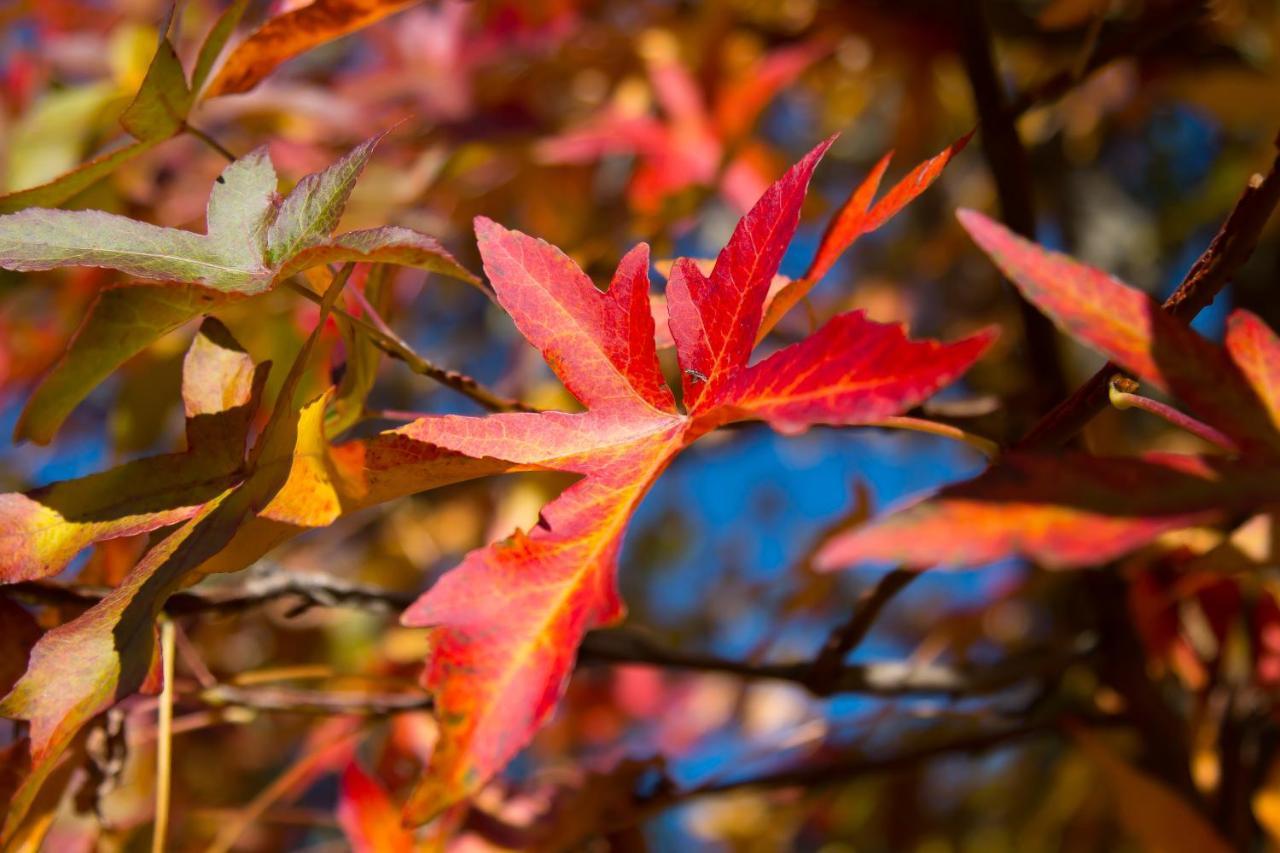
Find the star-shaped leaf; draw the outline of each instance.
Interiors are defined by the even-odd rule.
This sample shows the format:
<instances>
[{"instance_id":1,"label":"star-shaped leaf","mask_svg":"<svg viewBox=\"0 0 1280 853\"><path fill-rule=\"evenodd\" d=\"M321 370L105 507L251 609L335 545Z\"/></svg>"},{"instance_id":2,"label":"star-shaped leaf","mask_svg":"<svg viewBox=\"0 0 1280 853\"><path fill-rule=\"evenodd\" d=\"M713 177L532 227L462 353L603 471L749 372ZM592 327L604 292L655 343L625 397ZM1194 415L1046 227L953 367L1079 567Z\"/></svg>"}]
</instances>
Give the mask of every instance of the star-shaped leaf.
<instances>
[{"instance_id":1,"label":"star-shaped leaf","mask_svg":"<svg viewBox=\"0 0 1280 853\"><path fill-rule=\"evenodd\" d=\"M423 682L435 693L442 731L429 768L407 807L407 818L421 822L475 791L526 744L557 703L585 631L623 617L615 582L617 556L627 524L646 492L675 456L700 436L727 422L759 418L788 433L816 424L855 424L873 421L916 404L961 374L985 349L992 337L986 332L950 345L908 341L900 327L877 324L856 313L838 316L812 337L749 366L767 290L796 227L808 180L830 141L815 149L771 187L737 227L708 277L691 262L678 261L667 289L670 318L685 382L683 415L659 373L649 299L647 246L639 246L624 257L608 289L600 292L570 258L548 244L482 219L476 221L481 253L498 300L568 389L588 410L580 413L547 412L422 418L398 431L423 443L470 455L579 474L582 478L544 508L537 527L470 554L405 613L404 623L434 629Z\"/></svg>"}]
</instances>

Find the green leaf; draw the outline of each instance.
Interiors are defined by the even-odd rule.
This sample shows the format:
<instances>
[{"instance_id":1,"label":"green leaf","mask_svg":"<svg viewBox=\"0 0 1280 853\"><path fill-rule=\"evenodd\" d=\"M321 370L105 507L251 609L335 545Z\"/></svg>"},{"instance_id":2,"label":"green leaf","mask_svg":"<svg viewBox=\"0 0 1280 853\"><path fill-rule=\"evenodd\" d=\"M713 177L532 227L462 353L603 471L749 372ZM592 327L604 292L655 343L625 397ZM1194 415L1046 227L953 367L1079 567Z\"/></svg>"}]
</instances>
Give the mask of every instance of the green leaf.
<instances>
[{"instance_id":1,"label":"green leaf","mask_svg":"<svg viewBox=\"0 0 1280 853\"><path fill-rule=\"evenodd\" d=\"M99 156L49 182L0 196L0 214L9 214L33 207L56 207L84 191L126 163L136 158L157 145L159 140L132 143Z\"/></svg>"},{"instance_id":2,"label":"green leaf","mask_svg":"<svg viewBox=\"0 0 1280 853\"><path fill-rule=\"evenodd\" d=\"M208 34L199 52L192 75L190 87L193 96L198 96L204 87L213 66L242 17L248 5L248 0L235 0L222 14Z\"/></svg>"},{"instance_id":3,"label":"green leaf","mask_svg":"<svg viewBox=\"0 0 1280 853\"><path fill-rule=\"evenodd\" d=\"M385 263L413 267L443 274L473 285L487 292L481 280L458 263L435 239L407 228L392 226L349 232L337 236L326 242L298 252L280 270L277 277L286 277L298 271L325 264L352 262Z\"/></svg>"},{"instance_id":4,"label":"green leaf","mask_svg":"<svg viewBox=\"0 0 1280 853\"><path fill-rule=\"evenodd\" d=\"M70 413L96 386L126 361L165 335L226 301L228 295L199 287L177 288L160 285L146 285L109 288L102 291L65 352L29 398L15 428L14 439L48 444Z\"/></svg>"},{"instance_id":5,"label":"green leaf","mask_svg":"<svg viewBox=\"0 0 1280 853\"><path fill-rule=\"evenodd\" d=\"M96 266L116 269L142 278L180 280L230 292L255 293L268 289L273 277L263 265L261 236L274 212L273 198L275 177L263 148L226 167L211 195L208 216L210 231L207 236L179 229L161 227L100 211L68 211L33 208L0 218L0 266L17 270L42 270L65 266Z\"/></svg>"},{"instance_id":6,"label":"green leaf","mask_svg":"<svg viewBox=\"0 0 1280 853\"><path fill-rule=\"evenodd\" d=\"M391 263L430 270L482 287L480 280L464 268L432 238L407 228L387 227L331 236L359 173L378 138L362 144L330 168L304 178L282 203L277 199L277 176L264 147L229 164L213 187L208 204L207 235L161 227L102 212L33 208L0 217L0 267L17 270L45 270L65 266L109 267L141 278L179 281L208 288L183 293L174 285L109 289L92 309L65 356L31 398L15 436L47 444L74 406L121 363L178 326L232 298L264 293L285 277L323 264L356 262Z\"/></svg>"},{"instance_id":7,"label":"green leaf","mask_svg":"<svg viewBox=\"0 0 1280 853\"><path fill-rule=\"evenodd\" d=\"M172 7L162 28L157 49L137 94L120 118L120 122L126 131L140 141L160 141L170 138L182 130L193 102L192 93L188 86L184 70L168 35L173 13Z\"/></svg>"},{"instance_id":8,"label":"green leaf","mask_svg":"<svg viewBox=\"0 0 1280 853\"><path fill-rule=\"evenodd\" d=\"M305 177L283 201L278 215L268 231L268 257L274 265L282 265L301 251L316 245L326 238L336 226L356 181L383 133L358 146L336 163L322 171Z\"/></svg>"}]
</instances>

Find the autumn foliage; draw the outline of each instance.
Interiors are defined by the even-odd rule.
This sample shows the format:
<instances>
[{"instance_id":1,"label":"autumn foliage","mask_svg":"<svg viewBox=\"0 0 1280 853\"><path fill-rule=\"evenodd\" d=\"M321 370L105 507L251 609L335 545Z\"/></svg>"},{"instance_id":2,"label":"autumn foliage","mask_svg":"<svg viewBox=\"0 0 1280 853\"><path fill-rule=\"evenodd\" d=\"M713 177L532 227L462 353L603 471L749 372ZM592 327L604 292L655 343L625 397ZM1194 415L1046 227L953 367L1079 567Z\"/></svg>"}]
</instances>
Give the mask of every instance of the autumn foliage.
<instances>
[{"instance_id":1,"label":"autumn foliage","mask_svg":"<svg viewBox=\"0 0 1280 853\"><path fill-rule=\"evenodd\" d=\"M1072 195L1070 176L1147 109L1106 88L1117 73L1179 76L1155 45L1226 42L1236 30L1220 10L1150 1L1121 16L1107 3L958 3L947 23L920 12L825 4L769 14L614 3L200 2L86 22L75 0L13 12L15 53L0 64L9 135L8 189L0 205L0 406L14 437L0 501L0 849L296 849L329 841L355 850L632 848L805 849L828 840L900 850L946 838L1034 849L1232 850L1280 840L1280 774L1272 693L1280 678L1274 507L1280 506L1280 303L1248 282L1255 257L1274 252L1280 174L1270 129L1239 119L1231 195L1201 211L1209 230L1164 301L1058 249L1099 239L1064 200L1035 230L1036 193ZM922 56L937 64L937 103L916 78L890 132L866 80L908 78ZM64 56L73 38L111 45L114 78L89 81ZM1007 93L998 62L1005 24L986 5L1023 20L1007 37L1030 81ZM1231 301L1219 332L1191 327L1198 312ZM892 182L891 135L912 162ZM1151 64L1126 52L1137 32L1150 41ZM946 774L957 755L982 772ZM989 820L991 790L1009 801Z\"/></svg>"}]
</instances>

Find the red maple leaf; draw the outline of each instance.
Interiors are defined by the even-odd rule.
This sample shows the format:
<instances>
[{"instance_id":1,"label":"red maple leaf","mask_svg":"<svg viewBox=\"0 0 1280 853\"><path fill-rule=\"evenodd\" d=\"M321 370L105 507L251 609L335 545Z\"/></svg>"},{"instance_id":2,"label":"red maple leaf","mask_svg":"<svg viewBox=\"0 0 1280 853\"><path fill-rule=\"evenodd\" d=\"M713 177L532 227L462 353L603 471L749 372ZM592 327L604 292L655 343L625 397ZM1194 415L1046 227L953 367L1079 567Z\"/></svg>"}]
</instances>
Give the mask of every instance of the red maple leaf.
<instances>
[{"instance_id":1,"label":"red maple leaf","mask_svg":"<svg viewBox=\"0 0 1280 853\"><path fill-rule=\"evenodd\" d=\"M600 292L572 260L551 245L480 218L477 222L480 250L497 299L586 411L500 414L483 417L437 416L423 418L399 430L414 440L470 456L582 475L580 479L546 506L536 528L470 554L404 614L405 625L434 627L423 681L436 697L442 733L427 773L406 808L407 819L421 822L479 788L520 750L552 711L564 688L585 631L623 618L624 609L615 585L617 556L626 526L643 496L675 456L701 436L732 421L761 420L788 434L816 424L851 425L876 421L912 407L961 375L984 352L994 335L989 330L952 344L908 340L902 327L871 322L860 311L838 315L810 337L750 365L749 360L761 325L766 293L797 225L807 184L830 141L818 146L769 189L739 224L707 277L689 260L676 261L667 289L667 302L682 375L684 414L679 409L659 369L649 302L648 247L640 244L623 258L609 288Z\"/></svg>"}]
</instances>

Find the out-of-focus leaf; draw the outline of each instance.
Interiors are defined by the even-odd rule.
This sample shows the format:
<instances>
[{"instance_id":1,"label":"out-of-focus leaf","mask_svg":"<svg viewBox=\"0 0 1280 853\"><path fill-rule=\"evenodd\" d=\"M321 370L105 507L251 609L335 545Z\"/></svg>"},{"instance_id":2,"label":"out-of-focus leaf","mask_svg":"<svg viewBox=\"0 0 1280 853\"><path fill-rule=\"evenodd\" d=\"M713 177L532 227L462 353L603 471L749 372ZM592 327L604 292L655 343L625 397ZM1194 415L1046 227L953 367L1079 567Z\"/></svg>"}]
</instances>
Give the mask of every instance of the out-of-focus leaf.
<instances>
[{"instance_id":1,"label":"out-of-focus leaf","mask_svg":"<svg viewBox=\"0 0 1280 853\"><path fill-rule=\"evenodd\" d=\"M154 546L109 595L75 619L48 632L34 648L26 674L0 703L0 715L30 722L32 770L15 795L0 835L3 844L18 826L39 788L71 741L90 718L141 687L152 665L155 620L170 594L199 577L198 570L230 542L246 518L270 506L286 483L296 478L293 503L282 508L291 517L317 512L327 519L334 485L316 476L315 446L306 437L299 446L299 422L321 422L324 398L299 411L293 400L319 331L343 283L338 279L325 294L317 327L299 353L281 389L270 419L249 455L246 478L205 502L179 529ZM226 396L238 397L258 373L224 343L214 342L210 369L193 372L191 393L183 393L188 407L198 410L219 404L218 387L240 389Z\"/></svg>"},{"instance_id":2,"label":"out-of-focus leaf","mask_svg":"<svg viewBox=\"0 0 1280 853\"><path fill-rule=\"evenodd\" d=\"M220 16L211 29L201 47L191 77L190 90L194 98L200 96L205 83L223 49L239 23L248 5L248 0L234 0Z\"/></svg>"},{"instance_id":3,"label":"out-of-focus leaf","mask_svg":"<svg viewBox=\"0 0 1280 853\"><path fill-rule=\"evenodd\" d=\"M209 88L206 97L246 92L253 88L281 63L315 47L367 26L414 4L420 0L314 0L309 4L285 13L269 20L234 49Z\"/></svg>"},{"instance_id":4,"label":"out-of-focus leaf","mask_svg":"<svg viewBox=\"0 0 1280 853\"><path fill-rule=\"evenodd\" d=\"M919 569L932 565L973 566L1018 553L1048 567L1061 568L1105 563L1155 539L1160 534L1214 519L1225 512L1280 498L1280 472L1275 468L1174 456L1133 459L1070 455L1063 458L1011 453L974 480L944 488L939 494L833 539L818 554L817 565L826 570L848 567L862 561L896 561Z\"/></svg>"},{"instance_id":5,"label":"out-of-focus leaf","mask_svg":"<svg viewBox=\"0 0 1280 853\"><path fill-rule=\"evenodd\" d=\"M1083 729L1076 729L1074 735L1085 755L1097 766L1111 794L1110 801L1115 804L1117 818L1133 838L1149 853L1228 853L1232 848L1222 838L1207 819L1165 785L1122 760L1101 740Z\"/></svg>"},{"instance_id":6,"label":"out-of-focus leaf","mask_svg":"<svg viewBox=\"0 0 1280 853\"><path fill-rule=\"evenodd\" d=\"M197 93L201 88L218 56L246 8L248 0L236 0L220 17L203 43L189 87L182 67L167 36L167 23L160 36L159 45L136 95L120 117L121 125L136 141L100 155L63 174L32 187L0 195L0 214L9 214L32 207L50 208L59 206L124 165L182 130ZM104 96L115 97L109 89L103 89Z\"/></svg>"},{"instance_id":7,"label":"out-of-focus leaf","mask_svg":"<svg viewBox=\"0 0 1280 853\"><path fill-rule=\"evenodd\" d=\"M1067 256L1044 249L1016 235L1003 226L974 211L961 211L957 216L973 238L1028 299L1053 319L1060 328L1143 380L1184 400L1197 414L1236 440L1245 450L1280 455L1280 435L1254 390L1225 352L1164 312L1149 296Z\"/></svg>"},{"instance_id":8,"label":"out-of-focus leaf","mask_svg":"<svg viewBox=\"0 0 1280 853\"><path fill-rule=\"evenodd\" d=\"M354 853L411 853L415 848L413 835L403 827L399 810L391 800L385 788L363 770L358 763L353 762L343 771L337 811L338 821Z\"/></svg>"},{"instance_id":9,"label":"out-of-focus leaf","mask_svg":"<svg viewBox=\"0 0 1280 853\"><path fill-rule=\"evenodd\" d=\"M178 453L137 460L109 471L59 483L24 494L13 493L0 496L0 581L9 583L54 575L63 569L76 554L93 542L150 531L192 517L202 506L239 480L248 431L266 376L265 368L254 368L249 357L216 320L208 320L190 348L184 367L183 392L187 418L187 450Z\"/></svg>"},{"instance_id":10,"label":"out-of-focus leaf","mask_svg":"<svg viewBox=\"0 0 1280 853\"><path fill-rule=\"evenodd\" d=\"M1280 430L1280 338L1257 315L1239 308L1230 315L1225 344L1228 352L1270 414L1272 425Z\"/></svg>"},{"instance_id":11,"label":"out-of-focus leaf","mask_svg":"<svg viewBox=\"0 0 1280 853\"><path fill-rule=\"evenodd\" d=\"M172 8L161 31L156 52L136 96L120 117L120 122L126 131L140 141L161 141L169 138L182 130L193 100L182 65L168 36L168 29L174 13Z\"/></svg>"},{"instance_id":12,"label":"out-of-focus leaf","mask_svg":"<svg viewBox=\"0 0 1280 853\"><path fill-rule=\"evenodd\" d=\"M766 293L795 229L807 183L828 143L816 148L769 190L739 225L707 277L690 260L677 261L667 290L690 415L680 416L658 368L647 272L647 247L638 247L623 258L608 290L601 293L572 260L549 244L477 219L481 255L500 304L586 411L502 414L481 418L446 416L421 418L397 431L424 444L471 456L579 474L582 478L543 509L538 527L471 554L404 613L404 624L432 628L431 651L423 677L439 708L441 733L428 769L406 807L406 818L420 823L477 790L524 746L555 707L585 631L623 616L615 580L617 555L629 518L651 485L679 452L718 424L757 416L783 424L790 433L815 423L862 423L915 404L957 375L982 352L984 338L944 347L903 341L900 330L858 319L837 318L835 329L858 328L859 344L829 334L806 342L757 374L747 366ZM905 365L927 352L933 361L932 381L925 370L886 375L876 372L898 366L871 356L892 349ZM804 378L822 369L822 381L847 391L820 397ZM858 375L873 394L859 394L846 377Z\"/></svg>"},{"instance_id":13,"label":"out-of-focus leaf","mask_svg":"<svg viewBox=\"0 0 1280 853\"><path fill-rule=\"evenodd\" d=\"M70 413L90 391L124 362L155 341L201 314L207 313L228 299L228 295L209 289L196 287L180 288L147 285L107 288L101 292L63 355L28 399L14 431L14 440L29 440L43 445L50 441Z\"/></svg>"},{"instance_id":14,"label":"out-of-focus leaf","mask_svg":"<svg viewBox=\"0 0 1280 853\"><path fill-rule=\"evenodd\" d=\"M289 275L326 263L354 261L393 263L427 269L481 286L479 280L454 260L435 240L407 228L391 227L330 236L359 173L376 142L374 138L328 169L307 177L280 203L276 197L276 175L263 147L229 165L213 187L208 204L208 235L156 226L101 212L31 209L0 218L0 267L30 271L61 266L104 266L146 278L172 279L204 285L207 289L151 287L107 290L95 305L70 348L29 401L15 435L45 443L88 392L126 360L168 332L231 298L264 292Z\"/></svg>"}]
</instances>

